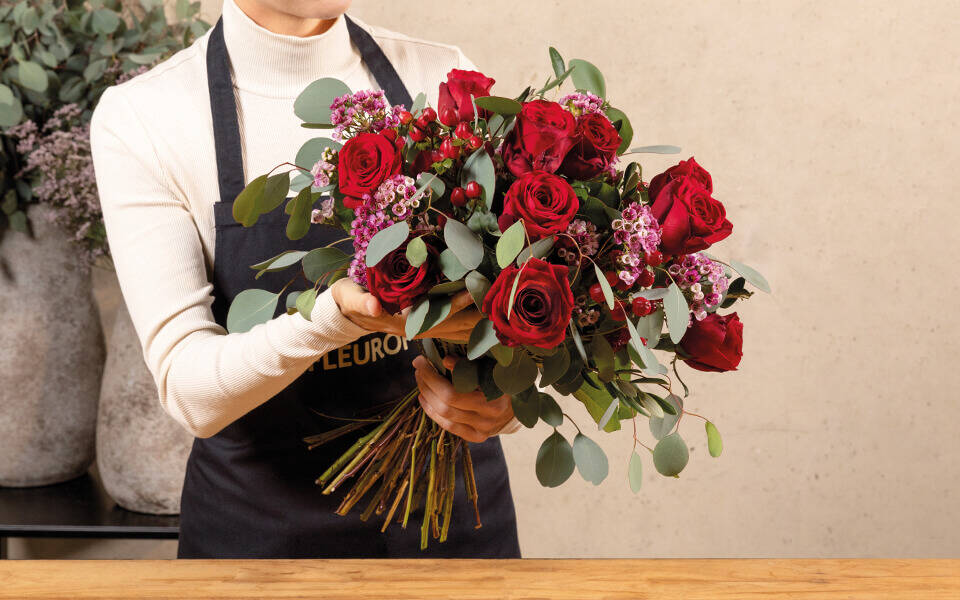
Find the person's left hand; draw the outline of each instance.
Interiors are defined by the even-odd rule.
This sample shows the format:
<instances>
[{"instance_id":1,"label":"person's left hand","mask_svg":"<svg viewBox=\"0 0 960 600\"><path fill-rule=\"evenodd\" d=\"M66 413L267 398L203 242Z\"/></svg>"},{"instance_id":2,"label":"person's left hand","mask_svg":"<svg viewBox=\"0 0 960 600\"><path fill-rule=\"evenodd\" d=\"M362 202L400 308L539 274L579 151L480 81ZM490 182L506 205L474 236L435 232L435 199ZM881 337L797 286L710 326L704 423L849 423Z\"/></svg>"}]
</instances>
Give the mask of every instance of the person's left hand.
<instances>
[{"instance_id":1,"label":"person's left hand","mask_svg":"<svg viewBox=\"0 0 960 600\"><path fill-rule=\"evenodd\" d=\"M458 393L450 381L438 373L428 359L421 355L414 359L415 375L420 391L419 400L426 414L446 430L470 442L482 442L499 432L513 417L511 398L507 395L488 401L480 390L464 394ZM458 359L451 356L443 358L443 366L452 370Z\"/></svg>"}]
</instances>

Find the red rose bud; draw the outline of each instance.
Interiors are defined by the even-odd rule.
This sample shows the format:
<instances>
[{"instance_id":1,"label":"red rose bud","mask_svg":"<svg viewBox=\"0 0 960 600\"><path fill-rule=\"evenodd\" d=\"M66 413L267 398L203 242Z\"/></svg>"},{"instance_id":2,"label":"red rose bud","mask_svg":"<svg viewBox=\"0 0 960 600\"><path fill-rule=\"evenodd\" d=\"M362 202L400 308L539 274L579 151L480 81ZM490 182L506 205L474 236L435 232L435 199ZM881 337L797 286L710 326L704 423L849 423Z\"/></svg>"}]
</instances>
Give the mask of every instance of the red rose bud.
<instances>
[{"instance_id":1,"label":"red rose bud","mask_svg":"<svg viewBox=\"0 0 960 600\"><path fill-rule=\"evenodd\" d=\"M712 193L713 189L711 175L704 169L692 157L687 161L682 161L665 172L654 177L648 187L650 199L654 199L669 181L689 177L701 184L708 192Z\"/></svg>"},{"instance_id":2,"label":"red rose bud","mask_svg":"<svg viewBox=\"0 0 960 600\"><path fill-rule=\"evenodd\" d=\"M445 138L441 144L440 150L444 158L449 158L455 160L459 157L460 152L460 148L454 144L450 138Z\"/></svg>"},{"instance_id":3,"label":"red rose bud","mask_svg":"<svg viewBox=\"0 0 960 600\"><path fill-rule=\"evenodd\" d=\"M736 369L742 357L742 335L743 327L736 312L723 316L713 312L701 321L694 321L685 333L679 345L687 357L682 359L692 368L703 371L723 372Z\"/></svg>"},{"instance_id":4,"label":"red rose bud","mask_svg":"<svg viewBox=\"0 0 960 600\"><path fill-rule=\"evenodd\" d=\"M534 100L523 104L521 111L516 118L515 126L508 135L502 147L503 160L508 169L517 177L532 170L541 170L551 173L555 173L574 142L573 136L576 126L576 122L572 114L557 103L543 100Z\"/></svg>"},{"instance_id":5,"label":"red rose bud","mask_svg":"<svg viewBox=\"0 0 960 600\"><path fill-rule=\"evenodd\" d=\"M338 153L338 183L340 192L345 196L344 203L348 208L355 209L359 206L364 195L371 195L385 179L400 172L402 164L402 155L387 134L359 133L347 141Z\"/></svg>"},{"instance_id":6,"label":"red rose bud","mask_svg":"<svg viewBox=\"0 0 960 600\"><path fill-rule=\"evenodd\" d=\"M608 118L598 113L585 113L577 118L572 146L559 167L559 172L572 179L583 180L593 179L605 171L616 157L616 152L623 140Z\"/></svg>"},{"instance_id":7,"label":"red rose bud","mask_svg":"<svg viewBox=\"0 0 960 600\"><path fill-rule=\"evenodd\" d=\"M441 112L446 108L451 108L456 111L460 121L472 121L474 117L473 103L471 101L471 95L476 98L490 95L490 90L495 80L475 71L453 69L447 75L447 81L439 84L438 105ZM481 118L485 118L489 112L478 108L478 113Z\"/></svg>"},{"instance_id":8,"label":"red rose bud","mask_svg":"<svg viewBox=\"0 0 960 600\"><path fill-rule=\"evenodd\" d=\"M456 127L454 133L457 138L462 139L468 139L473 135L473 131L467 122L461 121Z\"/></svg>"},{"instance_id":9,"label":"red rose bud","mask_svg":"<svg viewBox=\"0 0 960 600\"><path fill-rule=\"evenodd\" d=\"M508 346L528 345L544 348L554 348L564 340L566 329L571 317L574 299L568 280L568 270L565 266L553 265L537 258L529 258L522 269L512 264L499 274L484 298L482 310L491 319L496 334L501 343ZM509 319L507 314L511 291L518 273L520 277Z\"/></svg>"},{"instance_id":10,"label":"red rose bud","mask_svg":"<svg viewBox=\"0 0 960 600\"><path fill-rule=\"evenodd\" d=\"M455 187L451 192L451 202L454 206L461 207L466 204L466 196L464 188L460 187Z\"/></svg>"},{"instance_id":11,"label":"red rose bud","mask_svg":"<svg viewBox=\"0 0 960 600\"><path fill-rule=\"evenodd\" d=\"M480 197L482 192L482 188L477 181L471 181L466 184L465 189L465 193L468 198L473 199Z\"/></svg>"},{"instance_id":12,"label":"red rose bud","mask_svg":"<svg viewBox=\"0 0 960 600\"><path fill-rule=\"evenodd\" d=\"M510 187L504 197L504 207L498 221L500 230L504 231L516 221L523 219L527 234L534 241L565 230L577 212L579 205L578 198L569 183L562 177L542 171L530 171L519 176Z\"/></svg>"},{"instance_id":13,"label":"red rose bud","mask_svg":"<svg viewBox=\"0 0 960 600\"><path fill-rule=\"evenodd\" d=\"M367 268L367 287L371 294L379 300L385 311L393 314L411 305L425 295L441 278L441 271L439 265L439 252L433 244L425 239L428 252L427 260L418 267L412 267L406 257L406 242L381 260L376 266Z\"/></svg>"},{"instance_id":14,"label":"red rose bud","mask_svg":"<svg viewBox=\"0 0 960 600\"><path fill-rule=\"evenodd\" d=\"M426 107L421 114L421 118L425 119L428 124L432 123L437 120L437 114L435 110L431 107Z\"/></svg>"},{"instance_id":15,"label":"red rose bud","mask_svg":"<svg viewBox=\"0 0 960 600\"><path fill-rule=\"evenodd\" d=\"M415 121L415 125L426 132L428 132L432 122L425 114L421 114Z\"/></svg>"},{"instance_id":16,"label":"red rose bud","mask_svg":"<svg viewBox=\"0 0 960 600\"><path fill-rule=\"evenodd\" d=\"M724 206L712 197L709 190L692 177L683 177L666 183L655 198L651 206L653 215L659 222L662 228L660 246L664 253L675 254L691 254L707 248L713 244L728 237L732 231L732 224L726 218Z\"/></svg>"},{"instance_id":17,"label":"red rose bud","mask_svg":"<svg viewBox=\"0 0 960 600\"><path fill-rule=\"evenodd\" d=\"M446 107L441 110L440 115L440 122L444 125L448 127L453 127L457 125L459 121L459 118L455 109L451 107Z\"/></svg>"}]
</instances>

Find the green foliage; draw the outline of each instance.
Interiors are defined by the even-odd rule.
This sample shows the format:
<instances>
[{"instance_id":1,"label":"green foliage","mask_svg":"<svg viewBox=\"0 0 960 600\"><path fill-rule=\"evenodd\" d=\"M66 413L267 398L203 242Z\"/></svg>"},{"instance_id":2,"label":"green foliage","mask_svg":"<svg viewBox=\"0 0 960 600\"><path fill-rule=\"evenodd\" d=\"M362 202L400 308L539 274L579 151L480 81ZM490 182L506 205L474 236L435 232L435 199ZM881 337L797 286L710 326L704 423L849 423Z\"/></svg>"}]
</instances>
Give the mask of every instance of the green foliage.
<instances>
[{"instance_id":1,"label":"green foliage","mask_svg":"<svg viewBox=\"0 0 960 600\"><path fill-rule=\"evenodd\" d=\"M708 442L708 448L709 452L712 457L720 457L723 448L722 439L718 430L712 422L706 420L705 426Z\"/></svg>"},{"instance_id":2,"label":"green foliage","mask_svg":"<svg viewBox=\"0 0 960 600\"><path fill-rule=\"evenodd\" d=\"M673 343L679 343L687 329L689 322L689 308L686 300L676 283L671 283L668 289L666 297L663 300L663 305L667 320L669 330L670 338Z\"/></svg>"},{"instance_id":3,"label":"green foliage","mask_svg":"<svg viewBox=\"0 0 960 600\"><path fill-rule=\"evenodd\" d=\"M605 479L609 471L608 459L602 449L595 441L579 432L575 436L572 450L577 469L585 480L598 485Z\"/></svg>"},{"instance_id":4,"label":"green foliage","mask_svg":"<svg viewBox=\"0 0 960 600\"><path fill-rule=\"evenodd\" d=\"M198 18L200 3L181 1L176 23L168 23L162 3L141 0L140 4L97 1L88 4L71 0L10 0L0 4L0 57L0 128L8 128L29 119L41 128L57 109L68 103L79 105L83 122L88 121L104 90L115 83L122 74L159 62L191 43L211 26ZM0 229L7 225L22 231L28 230L23 206L34 200L31 191L32 182L17 186L14 176L26 162L11 139L0 135L0 193L16 189L16 209L0 213Z\"/></svg>"},{"instance_id":5,"label":"green foliage","mask_svg":"<svg viewBox=\"0 0 960 600\"><path fill-rule=\"evenodd\" d=\"M491 112L503 115L516 115L521 111L522 107L520 103L513 99L495 96L483 96L475 99L475 103L478 108L485 109Z\"/></svg>"},{"instance_id":6,"label":"green foliage","mask_svg":"<svg viewBox=\"0 0 960 600\"><path fill-rule=\"evenodd\" d=\"M686 465L689 459L689 451L685 442L679 433L675 432L666 436L659 441L654 449L653 454L654 465L658 472L666 476L677 476L683 469Z\"/></svg>"},{"instance_id":7,"label":"green foliage","mask_svg":"<svg viewBox=\"0 0 960 600\"><path fill-rule=\"evenodd\" d=\"M512 361L506 366L498 363L493 370L493 378L498 387L506 394L514 394L522 392L531 387L535 382L538 372L536 364L525 351L518 350L513 353Z\"/></svg>"},{"instance_id":8,"label":"green foliage","mask_svg":"<svg viewBox=\"0 0 960 600\"><path fill-rule=\"evenodd\" d=\"M631 489L635 494L641 489L642 481L642 461L640 456L634 451L631 455L628 466L628 478Z\"/></svg>"},{"instance_id":9,"label":"green foliage","mask_svg":"<svg viewBox=\"0 0 960 600\"><path fill-rule=\"evenodd\" d=\"M515 221L503 234L499 239L496 246L496 254L497 262L500 268L504 268L513 262L524 246L525 234L523 221Z\"/></svg>"},{"instance_id":10,"label":"green foliage","mask_svg":"<svg viewBox=\"0 0 960 600\"><path fill-rule=\"evenodd\" d=\"M347 267L352 259L352 256L337 248L331 247L320 247L312 250L305 254L302 260L302 265L304 274L310 281L317 282L325 275L343 268Z\"/></svg>"},{"instance_id":11,"label":"green foliage","mask_svg":"<svg viewBox=\"0 0 960 600\"><path fill-rule=\"evenodd\" d=\"M302 121L314 124L331 125L331 113L330 106L335 98L352 92L344 82L334 78L321 78L310 83L298 96L294 102L294 112Z\"/></svg>"},{"instance_id":12,"label":"green foliage","mask_svg":"<svg viewBox=\"0 0 960 600\"><path fill-rule=\"evenodd\" d=\"M452 218L448 218L443 229L443 236L449 250L453 252L463 268L469 271L477 268L483 259L484 252L482 243L479 237L464 224ZM463 276L462 274L457 279Z\"/></svg>"},{"instance_id":13,"label":"green foliage","mask_svg":"<svg viewBox=\"0 0 960 600\"><path fill-rule=\"evenodd\" d=\"M477 181L482 189L482 196L488 210L492 207L496 183L495 169L492 160L483 146L469 156L466 160L461 170L461 185L464 186L470 181Z\"/></svg>"},{"instance_id":14,"label":"green foliage","mask_svg":"<svg viewBox=\"0 0 960 600\"><path fill-rule=\"evenodd\" d=\"M499 343L493 328L493 323L487 319L481 319L474 327L470 336L467 347L467 358L471 360L475 360Z\"/></svg>"},{"instance_id":15,"label":"green foliage","mask_svg":"<svg viewBox=\"0 0 960 600\"><path fill-rule=\"evenodd\" d=\"M602 98L606 98L606 90L604 77L597 67L588 61L580 59L573 59L569 61L568 66L573 68L572 77L574 85L578 90L582 90L590 92Z\"/></svg>"},{"instance_id":16,"label":"green foliage","mask_svg":"<svg viewBox=\"0 0 960 600\"><path fill-rule=\"evenodd\" d=\"M239 333L248 331L257 324L264 323L273 318L279 298L279 294L260 289L251 289L240 292L233 300L228 310L227 321L227 332L232 333Z\"/></svg>"},{"instance_id":17,"label":"green foliage","mask_svg":"<svg viewBox=\"0 0 960 600\"><path fill-rule=\"evenodd\" d=\"M554 431L543 443L538 451L536 462L536 474L539 482L545 487L557 487L566 481L574 471L575 465L573 450L567 440L558 432Z\"/></svg>"},{"instance_id":18,"label":"green foliage","mask_svg":"<svg viewBox=\"0 0 960 600\"><path fill-rule=\"evenodd\" d=\"M410 233L409 224L405 221L401 221L380 231L376 234L371 239L366 250L365 259L367 267L374 267L386 256L401 246L407 239Z\"/></svg>"}]
</instances>

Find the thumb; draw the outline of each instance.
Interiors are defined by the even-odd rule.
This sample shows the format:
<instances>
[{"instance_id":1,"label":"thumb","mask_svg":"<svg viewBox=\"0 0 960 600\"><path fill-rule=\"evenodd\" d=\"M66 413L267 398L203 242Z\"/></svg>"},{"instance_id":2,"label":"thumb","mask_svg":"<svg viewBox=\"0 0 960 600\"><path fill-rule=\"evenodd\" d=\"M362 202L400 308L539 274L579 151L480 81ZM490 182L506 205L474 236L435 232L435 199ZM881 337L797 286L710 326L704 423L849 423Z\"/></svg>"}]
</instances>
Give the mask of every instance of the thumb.
<instances>
[{"instance_id":1,"label":"thumb","mask_svg":"<svg viewBox=\"0 0 960 600\"><path fill-rule=\"evenodd\" d=\"M445 368L452 371L456 364L458 359L458 357L451 355L447 355L442 359L442 363Z\"/></svg>"}]
</instances>

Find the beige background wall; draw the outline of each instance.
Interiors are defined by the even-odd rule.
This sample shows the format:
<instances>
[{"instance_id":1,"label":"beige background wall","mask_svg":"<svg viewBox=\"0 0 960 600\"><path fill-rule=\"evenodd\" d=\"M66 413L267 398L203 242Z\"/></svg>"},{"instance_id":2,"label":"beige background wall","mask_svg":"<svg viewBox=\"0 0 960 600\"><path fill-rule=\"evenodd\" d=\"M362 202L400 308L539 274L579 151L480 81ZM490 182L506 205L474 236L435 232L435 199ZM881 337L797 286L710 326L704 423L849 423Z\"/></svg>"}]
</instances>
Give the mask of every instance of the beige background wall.
<instances>
[{"instance_id":1,"label":"beige background wall","mask_svg":"<svg viewBox=\"0 0 960 600\"><path fill-rule=\"evenodd\" d=\"M514 96L524 85L542 83L549 71L546 47L554 44L566 58L587 58L608 74L608 98L632 117L636 144L676 143L714 173L716 191L734 224L734 235L715 249L718 255L743 259L767 274L776 294L755 296L739 310L745 324L745 356L740 371L723 376L696 373L688 376L694 391L687 408L712 417L725 437L724 456L713 460L706 452L702 423L689 417L680 428L692 447L692 463L677 481L656 476L648 459L643 491L634 497L625 480L628 434L602 438L612 465L611 476L596 490L575 476L561 488L545 491L534 481L534 456L546 429L505 438L525 556L735 557L758 556L960 557L960 377L955 362L958 351L956 232L960 214L957 179L960 156L960 55L955 51L960 2L748 1L515 1L397 3L356 0L353 14L411 35L459 44L470 58L498 82L493 91ZM77 555L106 555L131 549L143 555L174 555L172 543L76 548ZM651 157L642 161L649 175L674 163L676 157ZM116 293L109 278L103 278L100 295L109 303ZM211 23L217 17L219 2L211 0L203 8Z\"/></svg>"}]
</instances>

